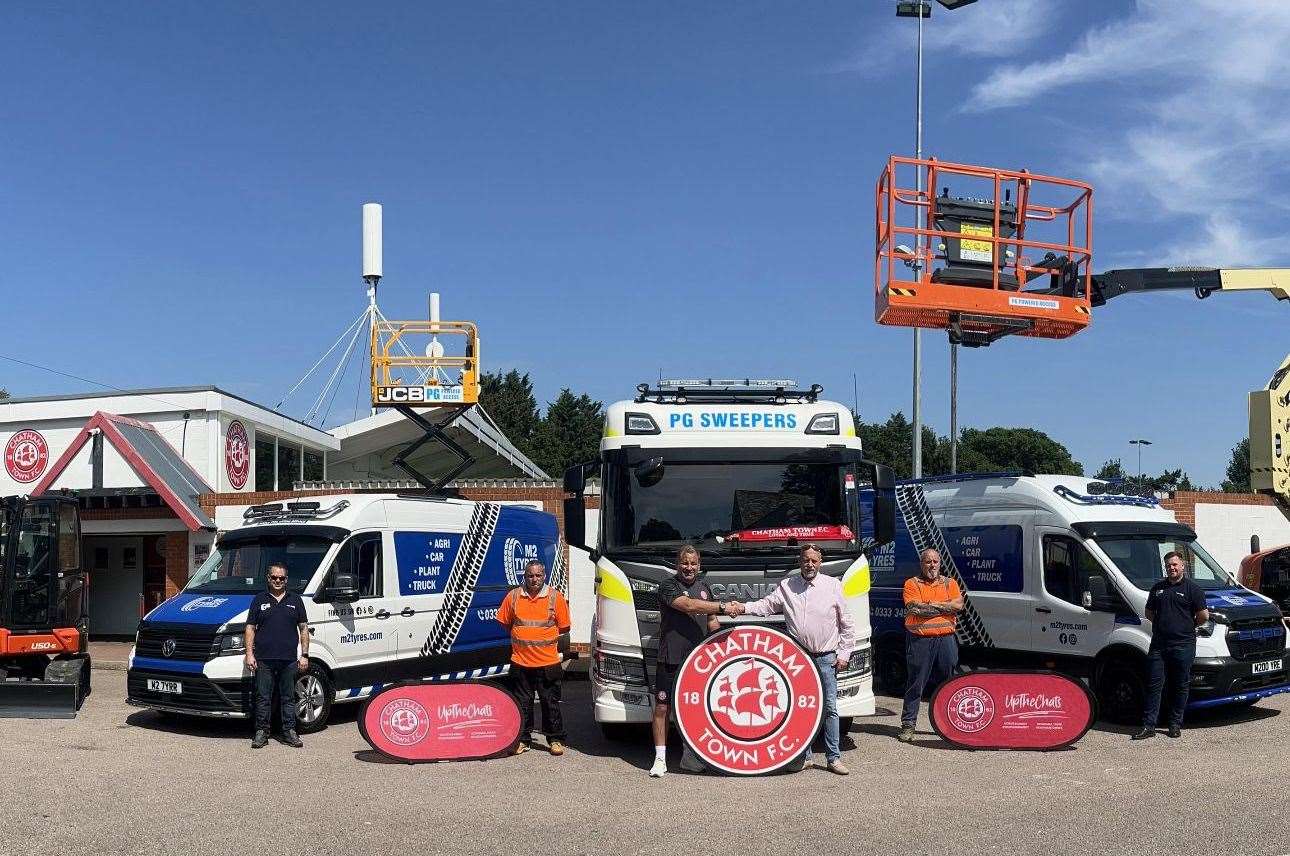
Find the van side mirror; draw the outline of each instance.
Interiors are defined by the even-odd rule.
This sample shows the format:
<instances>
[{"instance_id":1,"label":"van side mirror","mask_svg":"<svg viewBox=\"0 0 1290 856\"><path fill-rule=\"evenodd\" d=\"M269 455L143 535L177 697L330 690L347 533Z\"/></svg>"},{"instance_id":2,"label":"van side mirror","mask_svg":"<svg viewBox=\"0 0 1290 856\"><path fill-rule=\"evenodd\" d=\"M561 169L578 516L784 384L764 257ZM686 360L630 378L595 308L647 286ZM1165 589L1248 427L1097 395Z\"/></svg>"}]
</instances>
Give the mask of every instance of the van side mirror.
<instances>
[{"instance_id":1,"label":"van side mirror","mask_svg":"<svg viewBox=\"0 0 1290 856\"><path fill-rule=\"evenodd\" d=\"M873 526L874 540L877 545L888 544L895 540L896 516L895 477L891 468L878 464L872 464L874 497L873 506Z\"/></svg>"},{"instance_id":2,"label":"van side mirror","mask_svg":"<svg viewBox=\"0 0 1290 856\"><path fill-rule=\"evenodd\" d=\"M1084 591L1081 596L1081 605L1083 608L1091 610L1093 606L1093 597L1090 591Z\"/></svg>"},{"instance_id":3,"label":"van side mirror","mask_svg":"<svg viewBox=\"0 0 1290 856\"><path fill-rule=\"evenodd\" d=\"M358 578L352 573L336 573L332 580L332 584L323 590L328 600L339 603L351 603L359 599Z\"/></svg>"}]
</instances>

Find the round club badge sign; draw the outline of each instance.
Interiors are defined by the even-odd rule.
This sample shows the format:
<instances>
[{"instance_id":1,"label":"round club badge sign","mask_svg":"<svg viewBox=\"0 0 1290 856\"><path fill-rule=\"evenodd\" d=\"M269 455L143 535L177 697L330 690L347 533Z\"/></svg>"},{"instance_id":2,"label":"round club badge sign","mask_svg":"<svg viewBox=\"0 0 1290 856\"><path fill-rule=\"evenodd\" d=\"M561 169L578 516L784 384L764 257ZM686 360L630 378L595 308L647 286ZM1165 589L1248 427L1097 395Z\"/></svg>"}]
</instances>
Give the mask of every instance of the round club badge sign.
<instances>
[{"instance_id":1,"label":"round club badge sign","mask_svg":"<svg viewBox=\"0 0 1290 856\"><path fill-rule=\"evenodd\" d=\"M823 709L823 687L819 673L811 657L788 635L765 626L741 625L715 634L694 649L679 670L674 700L678 725L684 740L709 765L733 774L750 775L769 773L789 763L809 747L820 725Z\"/></svg>"},{"instance_id":2,"label":"round club badge sign","mask_svg":"<svg viewBox=\"0 0 1290 856\"><path fill-rule=\"evenodd\" d=\"M226 473L231 487L236 490L240 490L247 484L250 470L250 445L249 436L244 426L240 421L235 420L229 423L226 433L226 446L225 453Z\"/></svg>"},{"instance_id":3,"label":"round club badge sign","mask_svg":"<svg viewBox=\"0 0 1290 856\"><path fill-rule=\"evenodd\" d=\"M47 443L41 434L33 430L27 429L16 432L7 442L5 450L5 461L6 471L13 480L20 483L29 483L37 480L44 472L48 463L49 451Z\"/></svg>"}]
</instances>

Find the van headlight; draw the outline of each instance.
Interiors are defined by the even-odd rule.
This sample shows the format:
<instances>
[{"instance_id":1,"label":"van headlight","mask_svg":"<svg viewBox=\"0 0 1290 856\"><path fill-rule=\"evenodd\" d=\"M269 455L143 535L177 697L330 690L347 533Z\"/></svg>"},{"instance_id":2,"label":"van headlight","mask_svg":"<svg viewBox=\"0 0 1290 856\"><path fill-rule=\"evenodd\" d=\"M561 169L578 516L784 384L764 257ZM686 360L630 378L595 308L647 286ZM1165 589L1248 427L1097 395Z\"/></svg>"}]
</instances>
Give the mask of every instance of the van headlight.
<instances>
[{"instance_id":1,"label":"van headlight","mask_svg":"<svg viewBox=\"0 0 1290 856\"><path fill-rule=\"evenodd\" d=\"M216 656L220 656L232 654L245 654L245 638L243 634L222 634L216 638L216 643L215 650Z\"/></svg>"}]
</instances>

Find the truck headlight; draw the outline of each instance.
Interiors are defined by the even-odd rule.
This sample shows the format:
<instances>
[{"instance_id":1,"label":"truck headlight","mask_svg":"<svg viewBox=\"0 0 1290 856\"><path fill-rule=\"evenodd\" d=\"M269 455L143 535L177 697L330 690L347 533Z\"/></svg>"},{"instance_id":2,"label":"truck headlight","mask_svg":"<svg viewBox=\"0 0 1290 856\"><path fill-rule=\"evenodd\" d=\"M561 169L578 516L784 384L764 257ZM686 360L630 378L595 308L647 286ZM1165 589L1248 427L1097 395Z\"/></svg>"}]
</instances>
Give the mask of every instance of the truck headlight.
<instances>
[{"instance_id":1,"label":"truck headlight","mask_svg":"<svg viewBox=\"0 0 1290 856\"><path fill-rule=\"evenodd\" d=\"M613 656L597 651L595 657L595 665L597 673L603 680L622 683L643 685L647 684L645 669L643 660L636 658Z\"/></svg>"}]
</instances>

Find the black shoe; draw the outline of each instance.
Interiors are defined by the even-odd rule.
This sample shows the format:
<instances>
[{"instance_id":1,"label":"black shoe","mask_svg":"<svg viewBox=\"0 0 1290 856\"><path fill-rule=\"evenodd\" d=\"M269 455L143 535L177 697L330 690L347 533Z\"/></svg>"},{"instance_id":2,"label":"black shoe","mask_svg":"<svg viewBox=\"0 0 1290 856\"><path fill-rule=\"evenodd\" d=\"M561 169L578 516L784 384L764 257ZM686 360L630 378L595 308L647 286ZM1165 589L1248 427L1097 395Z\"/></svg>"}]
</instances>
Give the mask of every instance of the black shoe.
<instances>
[{"instance_id":1,"label":"black shoe","mask_svg":"<svg viewBox=\"0 0 1290 856\"><path fill-rule=\"evenodd\" d=\"M1132 740L1142 740L1152 738L1157 735L1154 728L1143 727L1140 731L1134 733L1131 737Z\"/></svg>"},{"instance_id":2,"label":"black shoe","mask_svg":"<svg viewBox=\"0 0 1290 856\"><path fill-rule=\"evenodd\" d=\"M286 730L281 735L280 739L283 744L295 748L302 748L303 744L294 730Z\"/></svg>"},{"instance_id":3,"label":"black shoe","mask_svg":"<svg viewBox=\"0 0 1290 856\"><path fill-rule=\"evenodd\" d=\"M1181 738L1181 730L1179 726L1170 726L1167 733L1170 738Z\"/></svg>"},{"instance_id":4,"label":"black shoe","mask_svg":"<svg viewBox=\"0 0 1290 856\"><path fill-rule=\"evenodd\" d=\"M253 749L260 749L266 747L268 740L268 732L265 730L256 730L253 740L251 745Z\"/></svg>"}]
</instances>

